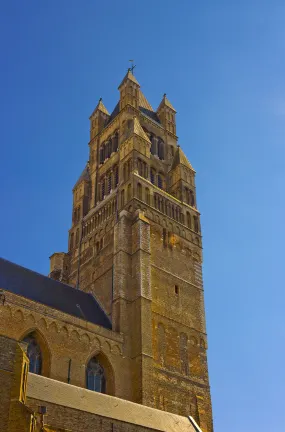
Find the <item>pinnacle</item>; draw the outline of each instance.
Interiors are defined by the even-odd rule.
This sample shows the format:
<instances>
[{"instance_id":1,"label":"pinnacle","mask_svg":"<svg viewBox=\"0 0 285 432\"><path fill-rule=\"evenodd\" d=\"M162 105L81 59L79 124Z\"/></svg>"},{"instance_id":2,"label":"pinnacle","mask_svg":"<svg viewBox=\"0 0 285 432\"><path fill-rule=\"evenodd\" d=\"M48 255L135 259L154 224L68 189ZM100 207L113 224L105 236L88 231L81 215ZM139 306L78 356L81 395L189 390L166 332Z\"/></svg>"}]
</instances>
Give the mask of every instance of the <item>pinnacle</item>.
<instances>
[{"instance_id":1,"label":"pinnacle","mask_svg":"<svg viewBox=\"0 0 285 432\"><path fill-rule=\"evenodd\" d=\"M101 96L100 98L97 105L94 110L92 114L91 115L91 116L95 114L96 111L100 111L104 113L105 114L110 115L108 111L103 103L103 100Z\"/></svg>"},{"instance_id":2,"label":"pinnacle","mask_svg":"<svg viewBox=\"0 0 285 432\"><path fill-rule=\"evenodd\" d=\"M170 102L166 95L166 93L164 93L162 100L157 110L158 111L163 107L161 106L166 106L176 113L176 111L172 104Z\"/></svg>"},{"instance_id":3,"label":"pinnacle","mask_svg":"<svg viewBox=\"0 0 285 432\"><path fill-rule=\"evenodd\" d=\"M130 69L128 69L127 74L126 74L118 88L120 88L125 81L128 80L132 81L134 83L139 86L140 86L138 82L133 74Z\"/></svg>"}]
</instances>

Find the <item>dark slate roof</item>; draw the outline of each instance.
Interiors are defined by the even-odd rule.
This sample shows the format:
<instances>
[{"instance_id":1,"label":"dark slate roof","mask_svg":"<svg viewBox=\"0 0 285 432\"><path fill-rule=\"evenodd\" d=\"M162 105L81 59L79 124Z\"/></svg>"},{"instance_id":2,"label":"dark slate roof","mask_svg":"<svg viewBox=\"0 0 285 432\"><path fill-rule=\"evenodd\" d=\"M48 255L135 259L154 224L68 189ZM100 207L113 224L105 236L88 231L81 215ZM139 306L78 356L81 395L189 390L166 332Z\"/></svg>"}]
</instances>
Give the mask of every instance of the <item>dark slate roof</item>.
<instances>
[{"instance_id":1,"label":"dark slate roof","mask_svg":"<svg viewBox=\"0 0 285 432\"><path fill-rule=\"evenodd\" d=\"M89 167L88 164L87 164L81 174L79 178L73 188L73 190L83 181L88 181L86 182L90 181Z\"/></svg>"},{"instance_id":2,"label":"dark slate roof","mask_svg":"<svg viewBox=\"0 0 285 432\"><path fill-rule=\"evenodd\" d=\"M112 328L110 320L98 303L93 295L82 291L15 264L0 257L0 288L29 299L74 316L88 321L108 329Z\"/></svg>"}]
</instances>

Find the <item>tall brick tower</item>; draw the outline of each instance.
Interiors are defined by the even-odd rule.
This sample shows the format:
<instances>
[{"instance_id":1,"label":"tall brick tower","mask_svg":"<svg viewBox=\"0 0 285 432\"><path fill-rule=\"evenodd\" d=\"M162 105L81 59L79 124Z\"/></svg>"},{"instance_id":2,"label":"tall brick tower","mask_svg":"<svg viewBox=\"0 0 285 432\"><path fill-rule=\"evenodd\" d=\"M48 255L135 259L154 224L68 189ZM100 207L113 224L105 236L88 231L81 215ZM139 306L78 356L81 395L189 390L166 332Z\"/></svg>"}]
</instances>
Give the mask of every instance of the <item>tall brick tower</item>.
<instances>
[{"instance_id":1,"label":"tall brick tower","mask_svg":"<svg viewBox=\"0 0 285 432\"><path fill-rule=\"evenodd\" d=\"M199 212L196 205L195 172L177 142L176 129L176 111L165 94L155 112L141 91L138 81L129 70L119 86L120 100L110 115L101 99L90 117L89 160L73 190L73 204L72 223L69 233L69 252L52 254L50 276L93 294L111 319L113 331L124 334L124 355L127 359L132 378L130 384L133 401L182 415L192 415L199 423L203 431L212 431L212 418L206 354L207 344L202 277L202 250Z\"/></svg>"}]
</instances>

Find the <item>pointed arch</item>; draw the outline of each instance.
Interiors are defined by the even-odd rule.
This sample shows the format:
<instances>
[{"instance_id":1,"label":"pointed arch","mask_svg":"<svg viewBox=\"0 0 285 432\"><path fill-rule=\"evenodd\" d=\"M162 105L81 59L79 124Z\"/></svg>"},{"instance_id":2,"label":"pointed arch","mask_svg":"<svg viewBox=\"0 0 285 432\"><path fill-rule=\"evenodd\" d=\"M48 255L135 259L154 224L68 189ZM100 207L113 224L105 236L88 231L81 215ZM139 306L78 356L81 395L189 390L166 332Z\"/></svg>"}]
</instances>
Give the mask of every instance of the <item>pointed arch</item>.
<instances>
[{"instance_id":1,"label":"pointed arch","mask_svg":"<svg viewBox=\"0 0 285 432\"><path fill-rule=\"evenodd\" d=\"M29 358L30 362L29 368L30 372L39 374L44 376L49 377L50 373L51 357L51 352L48 344L46 339L40 331L39 329L35 328L34 329L30 329L24 333L20 340L27 343L27 354Z\"/></svg>"},{"instance_id":2,"label":"pointed arch","mask_svg":"<svg viewBox=\"0 0 285 432\"><path fill-rule=\"evenodd\" d=\"M114 370L107 356L100 351L91 354L88 358L86 362L86 388L93 391L96 391L110 395L115 396L115 381Z\"/></svg>"}]
</instances>

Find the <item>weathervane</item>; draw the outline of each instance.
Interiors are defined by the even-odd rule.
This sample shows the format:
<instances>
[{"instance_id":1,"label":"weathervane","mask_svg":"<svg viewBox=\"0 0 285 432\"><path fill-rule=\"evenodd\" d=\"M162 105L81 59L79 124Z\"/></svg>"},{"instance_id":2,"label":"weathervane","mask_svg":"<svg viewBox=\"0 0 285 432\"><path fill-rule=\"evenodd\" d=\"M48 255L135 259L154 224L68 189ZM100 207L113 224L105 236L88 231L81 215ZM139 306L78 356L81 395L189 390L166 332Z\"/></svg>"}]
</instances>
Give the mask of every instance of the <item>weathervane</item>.
<instances>
[{"instance_id":1,"label":"weathervane","mask_svg":"<svg viewBox=\"0 0 285 432\"><path fill-rule=\"evenodd\" d=\"M133 74L134 68L137 66L135 65L134 64L134 60L129 60L130 63L131 61L131 67L127 70L131 71L132 75Z\"/></svg>"}]
</instances>

